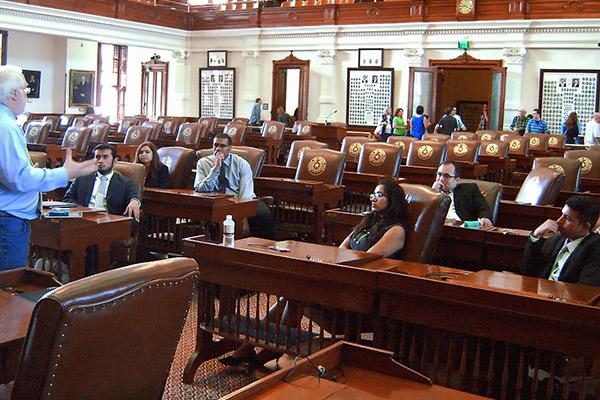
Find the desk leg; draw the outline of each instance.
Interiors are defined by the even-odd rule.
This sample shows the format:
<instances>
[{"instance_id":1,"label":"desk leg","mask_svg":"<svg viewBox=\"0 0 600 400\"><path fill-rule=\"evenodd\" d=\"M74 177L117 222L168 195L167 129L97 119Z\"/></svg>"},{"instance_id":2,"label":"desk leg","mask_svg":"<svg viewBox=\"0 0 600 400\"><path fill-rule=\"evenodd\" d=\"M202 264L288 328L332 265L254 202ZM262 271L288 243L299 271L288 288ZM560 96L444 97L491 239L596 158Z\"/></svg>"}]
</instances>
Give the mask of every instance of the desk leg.
<instances>
[{"instance_id":1,"label":"desk leg","mask_svg":"<svg viewBox=\"0 0 600 400\"><path fill-rule=\"evenodd\" d=\"M71 261L70 266L70 276L69 274L70 281L74 281L81 278L85 277L85 257L86 249L84 248L82 249L76 249L72 251Z\"/></svg>"},{"instance_id":2,"label":"desk leg","mask_svg":"<svg viewBox=\"0 0 600 400\"><path fill-rule=\"evenodd\" d=\"M106 245L98 246L97 269L98 268L97 272L102 272L106 271L110 269L110 264L111 244Z\"/></svg>"}]
</instances>

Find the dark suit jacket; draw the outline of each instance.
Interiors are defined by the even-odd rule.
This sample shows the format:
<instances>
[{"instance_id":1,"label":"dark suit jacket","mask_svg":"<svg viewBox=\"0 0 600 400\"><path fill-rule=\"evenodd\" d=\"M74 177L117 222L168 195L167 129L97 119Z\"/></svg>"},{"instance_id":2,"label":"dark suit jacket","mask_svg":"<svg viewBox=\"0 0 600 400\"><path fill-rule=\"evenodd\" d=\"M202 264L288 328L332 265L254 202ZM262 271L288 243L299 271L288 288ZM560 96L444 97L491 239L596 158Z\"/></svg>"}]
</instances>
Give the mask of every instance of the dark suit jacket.
<instances>
[{"instance_id":1,"label":"dark suit jacket","mask_svg":"<svg viewBox=\"0 0 600 400\"><path fill-rule=\"evenodd\" d=\"M462 221L474 221L480 218L487 218L492 221L492 213L489 208L488 204L475 183L461 183L453 190L453 197L457 214Z\"/></svg>"},{"instance_id":2,"label":"dark suit jacket","mask_svg":"<svg viewBox=\"0 0 600 400\"><path fill-rule=\"evenodd\" d=\"M168 167L159 161L158 165L158 169L156 174L148 174L146 177L144 186L148 187L163 188L170 188L170 177Z\"/></svg>"},{"instance_id":3,"label":"dark suit jacket","mask_svg":"<svg viewBox=\"0 0 600 400\"><path fill-rule=\"evenodd\" d=\"M139 200L140 196L131 179L116 172L110 181L107 191L107 206L109 214L123 214L130 201L135 198ZM73 202L87 207L90 201L96 177L96 173L78 178L74 180L65 194L63 200L67 202Z\"/></svg>"},{"instance_id":4,"label":"dark suit jacket","mask_svg":"<svg viewBox=\"0 0 600 400\"><path fill-rule=\"evenodd\" d=\"M558 279L559 281L568 282L600 287L600 235L591 232L578 246L570 255L562 269ZM555 260L565 241L565 237L559 234L547 239L541 238L535 242L529 240L526 246L521 266L521 274L541 278L548 278Z\"/></svg>"}]
</instances>

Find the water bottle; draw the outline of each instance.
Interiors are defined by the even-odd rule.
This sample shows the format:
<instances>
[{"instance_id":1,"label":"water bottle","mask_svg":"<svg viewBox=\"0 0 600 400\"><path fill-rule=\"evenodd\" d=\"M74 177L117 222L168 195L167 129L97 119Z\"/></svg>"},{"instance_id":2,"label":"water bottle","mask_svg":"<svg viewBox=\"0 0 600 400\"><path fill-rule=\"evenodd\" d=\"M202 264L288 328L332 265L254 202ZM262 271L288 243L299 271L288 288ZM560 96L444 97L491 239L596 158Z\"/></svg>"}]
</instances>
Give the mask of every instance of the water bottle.
<instances>
[{"instance_id":1,"label":"water bottle","mask_svg":"<svg viewBox=\"0 0 600 400\"><path fill-rule=\"evenodd\" d=\"M229 247L234 247L234 243L235 239L234 235L235 233L235 223L233 219L232 220L232 215L226 215L226 218L223 223L223 245Z\"/></svg>"}]
</instances>

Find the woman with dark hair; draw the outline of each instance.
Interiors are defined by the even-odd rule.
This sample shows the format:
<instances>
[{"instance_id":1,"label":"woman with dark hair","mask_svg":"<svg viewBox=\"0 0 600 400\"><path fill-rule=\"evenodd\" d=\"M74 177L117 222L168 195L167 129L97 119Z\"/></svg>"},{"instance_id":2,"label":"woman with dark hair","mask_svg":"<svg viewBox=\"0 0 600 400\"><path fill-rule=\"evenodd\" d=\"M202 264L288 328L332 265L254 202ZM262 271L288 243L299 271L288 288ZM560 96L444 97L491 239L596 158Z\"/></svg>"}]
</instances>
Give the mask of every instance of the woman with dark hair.
<instances>
[{"instance_id":1,"label":"woman with dark hair","mask_svg":"<svg viewBox=\"0 0 600 400\"><path fill-rule=\"evenodd\" d=\"M282 122L287 126L285 127L289 127L291 126L292 120L290 116L285 111L284 107L282 106L278 106L277 111L277 116L276 118L278 122Z\"/></svg>"},{"instance_id":2,"label":"woman with dark hair","mask_svg":"<svg viewBox=\"0 0 600 400\"><path fill-rule=\"evenodd\" d=\"M367 213L362 220L342 243L339 248L347 248L375 253L390 258L399 258L404 246L406 234L405 227L409 213L409 205L405 198L405 193L402 187L390 180L382 180L370 196L371 202L371 212Z\"/></svg>"},{"instance_id":3,"label":"woman with dark hair","mask_svg":"<svg viewBox=\"0 0 600 400\"><path fill-rule=\"evenodd\" d=\"M577 112L571 112L568 116L566 120L562 125L561 129L562 133L566 137L565 140L566 144L575 144L579 135L581 128L579 124Z\"/></svg>"},{"instance_id":4,"label":"woman with dark hair","mask_svg":"<svg viewBox=\"0 0 600 400\"><path fill-rule=\"evenodd\" d=\"M143 164L146 170L145 187L169 188L169 173L168 169L159 159L156 146L151 142L144 142L138 146L137 151L136 149L135 163Z\"/></svg>"},{"instance_id":5,"label":"woman with dark hair","mask_svg":"<svg viewBox=\"0 0 600 400\"><path fill-rule=\"evenodd\" d=\"M410 136L415 137L420 140L425 132L426 133L428 127L429 127L430 123L428 119L428 116L424 114L424 107L420 105L417 106L415 115L413 115L409 121Z\"/></svg>"}]
</instances>

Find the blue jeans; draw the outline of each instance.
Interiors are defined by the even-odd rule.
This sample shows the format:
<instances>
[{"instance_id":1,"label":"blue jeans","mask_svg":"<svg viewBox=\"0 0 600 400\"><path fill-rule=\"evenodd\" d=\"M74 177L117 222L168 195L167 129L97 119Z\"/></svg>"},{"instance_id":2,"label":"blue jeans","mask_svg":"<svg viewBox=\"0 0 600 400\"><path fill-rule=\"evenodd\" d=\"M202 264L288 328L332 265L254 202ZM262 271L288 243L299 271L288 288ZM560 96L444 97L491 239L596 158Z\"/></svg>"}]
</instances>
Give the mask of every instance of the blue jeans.
<instances>
[{"instance_id":1,"label":"blue jeans","mask_svg":"<svg viewBox=\"0 0 600 400\"><path fill-rule=\"evenodd\" d=\"M14 217L0 211L0 271L24 267L28 265L30 233L30 228L29 221Z\"/></svg>"}]
</instances>

